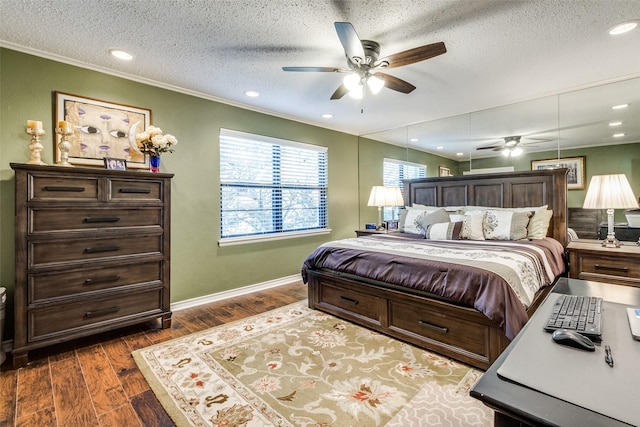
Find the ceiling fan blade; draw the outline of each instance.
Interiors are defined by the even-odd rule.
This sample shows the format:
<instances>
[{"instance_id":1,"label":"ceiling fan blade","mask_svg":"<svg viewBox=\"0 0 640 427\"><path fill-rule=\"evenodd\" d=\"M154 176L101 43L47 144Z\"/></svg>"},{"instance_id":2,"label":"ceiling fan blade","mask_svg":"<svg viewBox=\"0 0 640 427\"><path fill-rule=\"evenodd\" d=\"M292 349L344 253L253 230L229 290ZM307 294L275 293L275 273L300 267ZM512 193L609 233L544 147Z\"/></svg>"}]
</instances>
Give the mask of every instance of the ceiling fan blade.
<instances>
[{"instance_id":1,"label":"ceiling fan blade","mask_svg":"<svg viewBox=\"0 0 640 427\"><path fill-rule=\"evenodd\" d=\"M381 59L377 63L389 62L388 68L393 68L407 65L429 59L447 52L444 42L438 42L397 53Z\"/></svg>"},{"instance_id":2,"label":"ceiling fan blade","mask_svg":"<svg viewBox=\"0 0 640 427\"><path fill-rule=\"evenodd\" d=\"M352 24L348 22L335 22L334 25L341 43L345 51L346 55L352 63L357 64L362 63L365 58L364 50L361 42Z\"/></svg>"},{"instance_id":3,"label":"ceiling fan blade","mask_svg":"<svg viewBox=\"0 0 640 427\"><path fill-rule=\"evenodd\" d=\"M489 149L494 150L501 150L506 147L503 146L505 145L501 145L497 146L493 146L479 147L475 149L478 150L485 150Z\"/></svg>"},{"instance_id":4,"label":"ceiling fan blade","mask_svg":"<svg viewBox=\"0 0 640 427\"><path fill-rule=\"evenodd\" d=\"M407 94L411 92L417 88L415 86L403 80L388 74L382 73L377 73L374 75L383 78L385 83L385 87L400 92Z\"/></svg>"},{"instance_id":5,"label":"ceiling fan blade","mask_svg":"<svg viewBox=\"0 0 640 427\"><path fill-rule=\"evenodd\" d=\"M339 99L341 98L348 93L348 89L342 83L332 95L330 99L333 100Z\"/></svg>"},{"instance_id":6,"label":"ceiling fan blade","mask_svg":"<svg viewBox=\"0 0 640 427\"><path fill-rule=\"evenodd\" d=\"M346 72L350 70L340 68L330 67L282 67L283 71L304 72Z\"/></svg>"}]
</instances>

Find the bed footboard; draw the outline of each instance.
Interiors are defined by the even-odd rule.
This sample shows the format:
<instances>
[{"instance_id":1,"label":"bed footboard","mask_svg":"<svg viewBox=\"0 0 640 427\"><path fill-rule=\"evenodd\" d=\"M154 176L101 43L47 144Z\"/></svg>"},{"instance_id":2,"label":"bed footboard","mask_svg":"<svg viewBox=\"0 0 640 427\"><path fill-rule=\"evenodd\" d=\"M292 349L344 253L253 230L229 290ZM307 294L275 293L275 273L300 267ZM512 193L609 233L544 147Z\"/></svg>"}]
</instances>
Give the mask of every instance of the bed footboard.
<instances>
[{"instance_id":1,"label":"bed footboard","mask_svg":"<svg viewBox=\"0 0 640 427\"><path fill-rule=\"evenodd\" d=\"M486 370L497 358L510 342L499 327L477 310L421 296L383 288L336 275L326 271L308 271L309 307L326 312L365 327L446 356L481 369Z\"/></svg>"}]
</instances>

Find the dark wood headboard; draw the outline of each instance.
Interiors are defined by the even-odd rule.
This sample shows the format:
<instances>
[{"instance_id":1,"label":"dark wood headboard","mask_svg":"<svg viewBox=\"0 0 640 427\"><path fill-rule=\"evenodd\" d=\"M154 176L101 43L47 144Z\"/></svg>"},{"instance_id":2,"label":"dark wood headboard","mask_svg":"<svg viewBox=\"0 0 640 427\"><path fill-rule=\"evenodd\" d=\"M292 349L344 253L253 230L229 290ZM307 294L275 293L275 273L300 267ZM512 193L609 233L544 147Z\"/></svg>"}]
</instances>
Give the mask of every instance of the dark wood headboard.
<instances>
[{"instance_id":1,"label":"dark wood headboard","mask_svg":"<svg viewBox=\"0 0 640 427\"><path fill-rule=\"evenodd\" d=\"M553 217L549 229L548 235L558 240L563 246L567 246L567 177L568 169L547 170L461 176L449 177L438 177L404 181L404 192L405 204L410 206L414 203L430 206L482 206L511 208L516 207L533 207L547 205L553 210Z\"/></svg>"}]
</instances>

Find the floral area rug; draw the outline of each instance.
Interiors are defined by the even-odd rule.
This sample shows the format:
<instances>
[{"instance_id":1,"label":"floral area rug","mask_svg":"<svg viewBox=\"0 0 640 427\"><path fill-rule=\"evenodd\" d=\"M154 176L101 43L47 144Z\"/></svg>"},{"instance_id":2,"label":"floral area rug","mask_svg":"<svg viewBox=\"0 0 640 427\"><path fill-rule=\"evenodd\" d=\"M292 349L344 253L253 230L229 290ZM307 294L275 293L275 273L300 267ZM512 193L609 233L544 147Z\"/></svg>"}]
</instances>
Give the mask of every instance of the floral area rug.
<instances>
[{"instance_id":1,"label":"floral area rug","mask_svg":"<svg viewBox=\"0 0 640 427\"><path fill-rule=\"evenodd\" d=\"M481 375L481 371L311 309L301 302L259 315L135 351L133 356L160 402L178 426L299 426L303 427L382 426L493 426L493 412L478 401L469 396L469 389Z\"/></svg>"}]
</instances>

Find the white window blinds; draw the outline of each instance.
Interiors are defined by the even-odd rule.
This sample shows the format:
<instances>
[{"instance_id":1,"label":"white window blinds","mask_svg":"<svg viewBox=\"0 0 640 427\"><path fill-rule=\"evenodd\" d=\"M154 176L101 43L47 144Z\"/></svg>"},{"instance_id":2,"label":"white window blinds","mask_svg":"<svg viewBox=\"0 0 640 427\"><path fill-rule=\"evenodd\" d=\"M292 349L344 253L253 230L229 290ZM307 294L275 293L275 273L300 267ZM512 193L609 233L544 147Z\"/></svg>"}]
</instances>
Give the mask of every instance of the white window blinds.
<instances>
[{"instance_id":1,"label":"white window blinds","mask_svg":"<svg viewBox=\"0 0 640 427\"><path fill-rule=\"evenodd\" d=\"M400 187L404 195L403 180L408 179L426 178L426 165L414 163L393 159L385 158L383 162L383 186L396 186ZM393 213L395 208L386 207L383 208L384 216L384 220L388 220L393 219Z\"/></svg>"},{"instance_id":2,"label":"white window blinds","mask_svg":"<svg viewBox=\"0 0 640 427\"><path fill-rule=\"evenodd\" d=\"M220 130L221 238L281 233L327 228L327 148L318 146L224 129Z\"/></svg>"}]
</instances>

